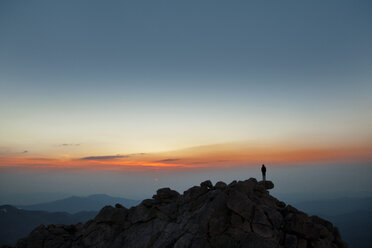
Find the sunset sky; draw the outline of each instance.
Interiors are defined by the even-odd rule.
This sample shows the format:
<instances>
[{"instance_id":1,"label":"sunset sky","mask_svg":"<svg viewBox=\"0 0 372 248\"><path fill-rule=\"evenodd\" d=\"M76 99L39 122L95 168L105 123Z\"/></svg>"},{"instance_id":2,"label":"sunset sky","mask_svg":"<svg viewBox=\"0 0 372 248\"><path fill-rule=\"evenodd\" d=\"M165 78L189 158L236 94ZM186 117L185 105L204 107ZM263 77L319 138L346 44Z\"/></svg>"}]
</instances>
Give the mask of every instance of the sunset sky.
<instances>
[{"instance_id":1,"label":"sunset sky","mask_svg":"<svg viewBox=\"0 0 372 248\"><path fill-rule=\"evenodd\" d=\"M47 183L40 175L60 178L61 185L50 190L72 193L74 189L66 189L63 185L73 181L78 188L75 177L92 183L100 173L110 173L103 182L114 181L112 175L120 172L124 179L134 172L134 178L120 184L124 187L136 186L143 180L150 180L148 189L140 192L139 197L151 193L167 172L174 179L187 172L184 180L199 179L200 172L222 180L226 169L231 172L229 180L241 170L254 168L265 162L276 168L318 168L317 165L348 164L345 174L354 166L363 164L372 173L372 5L369 1L186 1L25 1L9 0L0 2L0 196L47 190L34 185ZM187 183L168 178L164 182L179 188ZM88 190L76 193L95 193Z\"/></svg>"}]
</instances>

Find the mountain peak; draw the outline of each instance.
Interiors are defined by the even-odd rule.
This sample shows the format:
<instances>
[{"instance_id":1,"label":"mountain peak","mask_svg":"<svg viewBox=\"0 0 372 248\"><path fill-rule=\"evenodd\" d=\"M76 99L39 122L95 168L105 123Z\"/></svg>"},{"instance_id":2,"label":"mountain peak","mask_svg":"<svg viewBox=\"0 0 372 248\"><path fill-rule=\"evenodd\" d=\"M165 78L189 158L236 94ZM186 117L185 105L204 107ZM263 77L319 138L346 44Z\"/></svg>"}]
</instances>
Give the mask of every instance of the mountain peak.
<instances>
[{"instance_id":1,"label":"mountain peak","mask_svg":"<svg viewBox=\"0 0 372 248\"><path fill-rule=\"evenodd\" d=\"M348 246L341 239L338 229L330 222L315 216L309 216L293 207L271 196L267 190L275 186L271 181L259 182L253 178L243 181L234 181L228 185L223 182L219 182L214 185L209 181L202 182L199 186L192 187L181 194L169 188L160 188L152 198L144 200L137 206L128 209L118 204L114 207L110 206L104 207L95 218L84 224L70 225L58 225L41 226L37 228L26 238L19 241L15 247L38 247L42 243L44 248L53 247L173 247L177 248L186 247L216 247L285 248L333 248L338 247L343 248Z\"/></svg>"}]
</instances>

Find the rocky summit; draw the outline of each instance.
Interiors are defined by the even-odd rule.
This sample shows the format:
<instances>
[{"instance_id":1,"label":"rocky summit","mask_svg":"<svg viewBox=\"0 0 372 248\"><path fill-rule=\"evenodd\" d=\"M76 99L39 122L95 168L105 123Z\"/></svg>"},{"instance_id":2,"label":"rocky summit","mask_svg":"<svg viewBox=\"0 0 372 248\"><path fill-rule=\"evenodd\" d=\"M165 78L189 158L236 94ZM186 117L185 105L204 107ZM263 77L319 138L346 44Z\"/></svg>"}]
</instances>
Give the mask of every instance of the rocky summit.
<instances>
[{"instance_id":1,"label":"rocky summit","mask_svg":"<svg viewBox=\"0 0 372 248\"><path fill-rule=\"evenodd\" d=\"M15 247L22 248L42 247L46 248L81 247L119 247L138 248L147 247L166 248L233 247L262 248L330 248L347 247L346 243L342 241L338 229L330 222L315 216L310 216L271 196L267 190L275 187L271 181L259 182L252 178L245 181L234 181L228 185L223 182L219 182L214 185L208 180L185 191L182 195L175 191L168 188L159 189L152 199L147 199L141 202L138 206L128 209L120 205L104 207L95 218L84 224L70 225L58 225L40 226L35 229L25 238L18 241Z\"/></svg>"}]
</instances>

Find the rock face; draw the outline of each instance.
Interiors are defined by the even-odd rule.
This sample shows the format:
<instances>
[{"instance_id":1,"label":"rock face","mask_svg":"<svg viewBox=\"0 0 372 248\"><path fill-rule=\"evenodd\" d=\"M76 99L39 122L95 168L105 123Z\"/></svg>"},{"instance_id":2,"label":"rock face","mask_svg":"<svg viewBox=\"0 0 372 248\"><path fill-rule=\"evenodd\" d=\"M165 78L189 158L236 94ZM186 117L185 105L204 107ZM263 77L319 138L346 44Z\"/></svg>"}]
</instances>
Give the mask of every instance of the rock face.
<instances>
[{"instance_id":1,"label":"rock face","mask_svg":"<svg viewBox=\"0 0 372 248\"><path fill-rule=\"evenodd\" d=\"M228 185L219 181L214 187L209 180L187 190L182 196L177 192L168 188L159 189L152 199L147 199L141 202L138 206L128 209L118 204L114 207L110 206L104 207L95 218L84 224L70 225L58 225L40 226L32 231L29 236L18 241L16 247L20 248L89 247L120 247L137 248L148 247L165 248L232 247L265 248L328 248L348 247L341 239L337 228L327 221L315 216L310 217L306 214L272 197L267 190L275 187L271 181L259 182L252 178L245 181L233 182Z\"/></svg>"}]
</instances>

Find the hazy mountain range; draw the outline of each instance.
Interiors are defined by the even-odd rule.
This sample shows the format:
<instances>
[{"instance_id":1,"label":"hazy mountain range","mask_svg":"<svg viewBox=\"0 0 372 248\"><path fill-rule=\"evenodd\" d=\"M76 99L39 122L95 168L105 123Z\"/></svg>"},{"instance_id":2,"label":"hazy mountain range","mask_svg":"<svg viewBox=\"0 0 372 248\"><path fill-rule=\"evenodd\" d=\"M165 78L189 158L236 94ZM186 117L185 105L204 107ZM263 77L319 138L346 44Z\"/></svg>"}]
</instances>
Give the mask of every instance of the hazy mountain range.
<instances>
[{"instance_id":1,"label":"hazy mountain range","mask_svg":"<svg viewBox=\"0 0 372 248\"><path fill-rule=\"evenodd\" d=\"M79 222L85 222L90 219L94 217L97 213L96 211L88 211L80 212L75 214L71 214L64 212L58 212L52 213L44 211L33 211L17 209L18 208L8 205L2 205L0 208L0 246L6 244L13 244L20 238L26 236L36 227L42 224L46 225L49 224L75 224Z\"/></svg>"},{"instance_id":2,"label":"hazy mountain range","mask_svg":"<svg viewBox=\"0 0 372 248\"><path fill-rule=\"evenodd\" d=\"M123 198L113 197L101 194L100 194L83 197L74 196L55 201L31 205L13 207L15 206L5 205L0 206L0 246L6 244L13 244L20 238L27 236L31 230L42 224L75 224L79 222L85 222L90 219L94 218L98 211L105 206L110 205L114 205L118 203L128 208L132 206L137 205L139 201Z\"/></svg>"},{"instance_id":3,"label":"hazy mountain range","mask_svg":"<svg viewBox=\"0 0 372 248\"><path fill-rule=\"evenodd\" d=\"M39 210L51 212L61 212L76 213L82 211L98 211L102 208L107 205L114 205L118 203L128 208L136 205L141 201L124 198L114 197L103 194L96 194L85 197L73 196L59 200L43 203L30 205L16 206L20 209L29 210Z\"/></svg>"}]
</instances>

